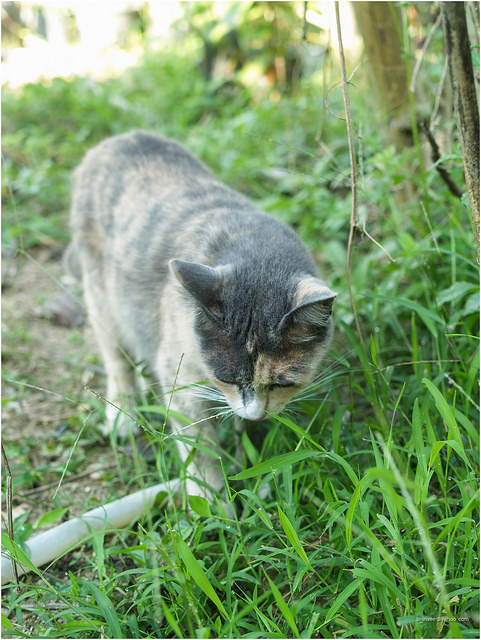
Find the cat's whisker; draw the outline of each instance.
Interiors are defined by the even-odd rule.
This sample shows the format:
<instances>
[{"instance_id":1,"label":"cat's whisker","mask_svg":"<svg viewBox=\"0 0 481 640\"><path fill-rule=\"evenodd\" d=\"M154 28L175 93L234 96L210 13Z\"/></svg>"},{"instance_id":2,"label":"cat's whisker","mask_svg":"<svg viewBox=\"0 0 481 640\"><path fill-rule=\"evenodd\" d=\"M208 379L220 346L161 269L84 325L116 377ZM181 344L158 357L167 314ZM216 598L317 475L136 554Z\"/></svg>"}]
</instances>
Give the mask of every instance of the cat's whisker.
<instances>
[{"instance_id":1,"label":"cat's whisker","mask_svg":"<svg viewBox=\"0 0 481 640\"><path fill-rule=\"evenodd\" d=\"M284 409L281 413L281 416L284 415L289 418L296 417L300 416L300 413L294 409L291 405L291 403L289 403ZM294 403L294 400L290 401Z\"/></svg>"},{"instance_id":2,"label":"cat's whisker","mask_svg":"<svg viewBox=\"0 0 481 640\"><path fill-rule=\"evenodd\" d=\"M225 400L220 406L212 407L212 406L205 408L203 411L204 415L206 413L212 418L224 417L235 414L235 412ZM220 399L218 402L220 403Z\"/></svg>"},{"instance_id":3,"label":"cat's whisker","mask_svg":"<svg viewBox=\"0 0 481 640\"><path fill-rule=\"evenodd\" d=\"M321 392L322 394L326 386L331 384L335 380L341 376L333 374L320 380L315 383L310 385L298 393L295 397L296 400L308 398L313 397L318 397Z\"/></svg>"},{"instance_id":4,"label":"cat's whisker","mask_svg":"<svg viewBox=\"0 0 481 640\"><path fill-rule=\"evenodd\" d=\"M225 403L226 401L225 396L218 390L212 387L205 385L199 384L195 384L190 387L191 394L198 398L207 400L218 403Z\"/></svg>"}]
</instances>

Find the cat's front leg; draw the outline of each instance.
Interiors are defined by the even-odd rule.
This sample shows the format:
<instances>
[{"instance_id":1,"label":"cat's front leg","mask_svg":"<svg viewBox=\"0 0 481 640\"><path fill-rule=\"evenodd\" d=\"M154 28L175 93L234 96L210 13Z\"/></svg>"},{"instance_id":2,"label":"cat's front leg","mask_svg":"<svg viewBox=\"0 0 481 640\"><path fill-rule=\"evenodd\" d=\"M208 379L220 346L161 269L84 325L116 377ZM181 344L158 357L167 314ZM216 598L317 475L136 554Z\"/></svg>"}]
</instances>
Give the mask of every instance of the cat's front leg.
<instances>
[{"instance_id":1,"label":"cat's front leg","mask_svg":"<svg viewBox=\"0 0 481 640\"><path fill-rule=\"evenodd\" d=\"M235 446L234 457L236 461L238 469L241 470L243 469L244 454L244 450L242 444L242 435L247 428L249 424L246 420L236 415L234 417L234 428Z\"/></svg>"},{"instance_id":2,"label":"cat's front leg","mask_svg":"<svg viewBox=\"0 0 481 640\"><path fill-rule=\"evenodd\" d=\"M171 404L172 416L179 413L186 417L192 413L193 405L197 410L198 420L188 418L188 422L175 417L170 420L171 428L174 435L182 462L187 465L185 471L186 477L185 486L186 494L205 497L212 503L218 498L229 516L233 514L232 507L228 501L221 459L219 441L219 428L215 418L205 418L205 407L200 410L198 402L192 402L187 393L181 398L182 392L177 392L176 397Z\"/></svg>"},{"instance_id":3,"label":"cat's front leg","mask_svg":"<svg viewBox=\"0 0 481 640\"><path fill-rule=\"evenodd\" d=\"M107 419L100 427L102 433L106 436L115 431L121 439L137 429L135 422L130 414L135 404L136 380L136 371L134 365L128 361L126 354L122 349L118 327L113 315L105 303L106 295L104 291L92 278L84 276L84 293L91 323L101 352L107 378L106 407L105 414Z\"/></svg>"},{"instance_id":4,"label":"cat's front leg","mask_svg":"<svg viewBox=\"0 0 481 640\"><path fill-rule=\"evenodd\" d=\"M131 371L132 367L129 363L120 361L121 355L119 358L104 360L107 373L107 392L106 396L107 404L105 412L106 420L100 427L102 432L106 436L114 432L121 438L127 437L131 432L136 433L138 429L133 414L135 391L135 374Z\"/></svg>"}]
</instances>

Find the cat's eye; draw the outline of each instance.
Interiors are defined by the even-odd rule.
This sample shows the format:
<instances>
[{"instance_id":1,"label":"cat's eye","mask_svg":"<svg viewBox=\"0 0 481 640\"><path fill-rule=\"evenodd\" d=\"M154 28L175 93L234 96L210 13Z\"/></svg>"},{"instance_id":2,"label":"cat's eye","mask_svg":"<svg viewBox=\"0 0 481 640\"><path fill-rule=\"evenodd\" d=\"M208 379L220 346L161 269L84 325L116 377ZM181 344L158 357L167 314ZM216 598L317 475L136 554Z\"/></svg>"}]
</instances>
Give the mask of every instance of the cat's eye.
<instances>
[{"instance_id":1,"label":"cat's eye","mask_svg":"<svg viewBox=\"0 0 481 640\"><path fill-rule=\"evenodd\" d=\"M285 381L281 381L283 382L274 383L270 385L269 386L269 390L282 389L293 387L295 386L295 382Z\"/></svg>"}]
</instances>

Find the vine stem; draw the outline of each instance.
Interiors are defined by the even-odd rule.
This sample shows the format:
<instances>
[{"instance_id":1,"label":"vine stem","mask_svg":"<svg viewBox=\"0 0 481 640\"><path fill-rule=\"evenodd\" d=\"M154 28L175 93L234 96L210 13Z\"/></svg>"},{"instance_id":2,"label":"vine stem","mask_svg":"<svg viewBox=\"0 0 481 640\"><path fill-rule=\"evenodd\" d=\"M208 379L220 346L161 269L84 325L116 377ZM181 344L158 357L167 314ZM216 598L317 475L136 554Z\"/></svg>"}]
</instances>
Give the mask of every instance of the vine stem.
<instances>
[{"instance_id":1,"label":"vine stem","mask_svg":"<svg viewBox=\"0 0 481 640\"><path fill-rule=\"evenodd\" d=\"M12 505L12 477L8 461L4 447L2 442L1 447L1 453L3 465L6 472L6 497L7 519L7 527L8 533L12 541L14 540ZM19 576L17 565L14 558L12 558L12 571L15 582L18 588Z\"/></svg>"},{"instance_id":2,"label":"vine stem","mask_svg":"<svg viewBox=\"0 0 481 640\"><path fill-rule=\"evenodd\" d=\"M351 207L350 228L347 250L347 276L350 301L357 333L361 343L364 347L364 342L357 314L352 287L352 256L354 236L358 228L357 199L357 176L355 147L350 102L349 95L344 52L341 31L339 5L339 1L334 2L337 30L342 82L342 87L346 120L348 139L350 162L352 203Z\"/></svg>"}]
</instances>

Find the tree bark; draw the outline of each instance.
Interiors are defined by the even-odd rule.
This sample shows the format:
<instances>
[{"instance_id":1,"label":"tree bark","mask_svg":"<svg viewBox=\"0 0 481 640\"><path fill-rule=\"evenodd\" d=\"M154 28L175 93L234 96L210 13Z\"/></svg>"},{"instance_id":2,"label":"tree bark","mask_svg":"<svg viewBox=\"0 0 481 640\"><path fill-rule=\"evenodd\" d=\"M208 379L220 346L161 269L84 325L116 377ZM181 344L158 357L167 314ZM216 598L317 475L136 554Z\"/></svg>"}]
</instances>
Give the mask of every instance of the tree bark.
<instances>
[{"instance_id":1,"label":"tree bark","mask_svg":"<svg viewBox=\"0 0 481 640\"><path fill-rule=\"evenodd\" d=\"M480 255L480 158L479 113L467 26L464 2L440 2L441 9L447 58L462 154L466 185L471 210L478 260Z\"/></svg>"},{"instance_id":2,"label":"tree bark","mask_svg":"<svg viewBox=\"0 0 481 640\"><path fill-rule=\"evenodd\" d=\"M412 144L411 120L410 115L408 81L405 62L402 57L403 47L396 19L401 25L401 14L400 9L390 2L372 2L356 1L351 3L357 26L363 40L367 60L371 69L371 74L378 102L389 121L389 137L399 150Z\"/></svg>"}]
</instances>

